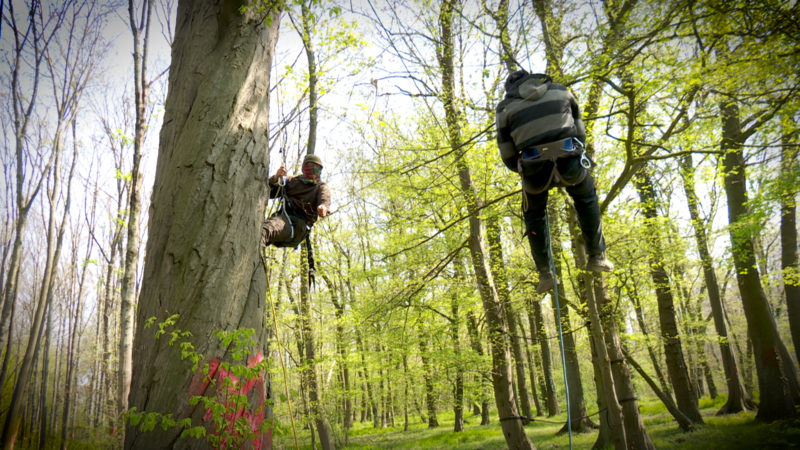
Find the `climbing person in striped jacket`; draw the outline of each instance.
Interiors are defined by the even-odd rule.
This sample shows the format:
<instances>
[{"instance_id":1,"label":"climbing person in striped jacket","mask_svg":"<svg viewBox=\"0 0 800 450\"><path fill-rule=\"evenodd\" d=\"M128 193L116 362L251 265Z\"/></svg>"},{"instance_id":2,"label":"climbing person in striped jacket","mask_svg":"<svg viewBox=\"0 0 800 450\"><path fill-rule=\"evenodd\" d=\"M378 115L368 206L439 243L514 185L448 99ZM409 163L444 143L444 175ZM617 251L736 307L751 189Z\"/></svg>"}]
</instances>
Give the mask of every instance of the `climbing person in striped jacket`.
<instances>
[{"instance_id":1,"label":"climbing person in striped jacket","mask_svg":"<svg viewBox=\"0 0 800 450\"><path fill-rule=\"evenodd\" d=\"M544 293L553 288L552 266L548 252L548 242L546 209L549 189L554 186L565 187L572 198L576 209L588 256L587 270L599 272L611 272L614 266L605 256L606 247L603 235L598 200L592 176L589 172L592 162L584 152L585 129L576 100L564 85L553 83L551 76L543 74L531 74L521 69L510 74L505 83L506 97L498 104L496 112L497 142L502 160L509 169L520 174L523 188L522 206L527 235L539 278L537 293Z\"/></svg>"}]
</instances>

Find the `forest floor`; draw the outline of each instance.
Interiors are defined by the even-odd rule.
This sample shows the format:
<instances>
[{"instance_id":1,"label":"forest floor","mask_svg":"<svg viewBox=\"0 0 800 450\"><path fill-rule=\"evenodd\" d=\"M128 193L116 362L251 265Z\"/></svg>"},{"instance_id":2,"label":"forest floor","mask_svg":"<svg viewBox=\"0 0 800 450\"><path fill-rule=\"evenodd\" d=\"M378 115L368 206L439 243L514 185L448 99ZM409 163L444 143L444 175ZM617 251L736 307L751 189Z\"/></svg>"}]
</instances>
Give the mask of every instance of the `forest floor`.
<instances>
[{"instance_id":1,"label":"forest floor","mask_svg":"<svg viewBox=\"0 0 800 450\"><path fill-rule=\"evenodd\" d=\"M713 415L725 401L727 396L721 395L712 400L706 396L699 401L705 423L692 433L682 433L658 399L645 399L640 404L646 428L657 449L769 449L800 448L800 421L767 424L754 421L755 413L743 413L727 416ZM366 423L356 423L350 433L346 449L414 449L418 448L437 449L506 449L497 417L493 417L490 426L480 426L480 417L469 414L465 421L465 432L453 433L453 411L442 411L437 417L440 424L438 428L430 429L416 415L410 418L409 431L403 431L402 416L396 427L376 428ZM569 449L568 434L555 435L566 419L566 415L562 414L550 418L541 417L525 427L530 438L538 449ZM573 449L590 449L595 441L597 432L573 435ZM295 448L290 431L276 436L275 448ZM308 430L297 430L301 448L311 448ZM559 424L540 422L539 419L555 422Z\"/></svg>"}]
</instances>

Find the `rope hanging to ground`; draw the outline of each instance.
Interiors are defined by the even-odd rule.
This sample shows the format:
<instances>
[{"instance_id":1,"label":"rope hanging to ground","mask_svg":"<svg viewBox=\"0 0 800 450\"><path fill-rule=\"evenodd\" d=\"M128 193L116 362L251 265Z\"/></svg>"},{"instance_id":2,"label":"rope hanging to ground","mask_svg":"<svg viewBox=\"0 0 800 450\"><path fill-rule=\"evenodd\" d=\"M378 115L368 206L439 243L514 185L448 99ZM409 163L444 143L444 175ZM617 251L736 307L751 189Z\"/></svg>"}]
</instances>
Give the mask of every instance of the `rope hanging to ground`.
<instances>
[{"instance_id":1,"label":"rope hanging to ground","mask_svg":"<svg viewBox=\"0 0 800 450\"><path fill-rule=\"evenodd\" d=\"M559 341L562 364L562 368L565 390L567 413L567 424L569 439L569 448L573 449L571 421L571 414L569 390L569 384L567 378L565 352L563 338L562 322L560 312L560 305L558 291L558 279L556 274L554 261L552 253L552 244L549 217L549 212L545 210L548 255L550 262L550 268L553 278L553 291L558 329Z\"/></svg>"},{"instance_id":2,"label":"rope hanging to ground","mask_svg":"<svg viewBox=\"0 0 800 450\"><path fill-rule=\"evenodd\" d=\"M560 350L562 362L562 368L565 390L567 413L567 426L569 438L569 448L572 450L573 447L570 400L569 395L569 384L567 379L565 353L563 341L563 333L561 321L559 296L558 295L558 279L556 275L552 251L552 247L549 218L549 214L545 210L548 255L550 262L550 270L552 274L554 283L553 290L553 294L556 306L556 313ZM521 0L518 0L522 36L525 45L528 68L530 68L530 53L524 26L525 20Z\"/></svg>"},{"instance_id":3,"label":"rope hanging to ground","mask_svg":"<svg viewBox=\"0 0 800 450\"><path fill-rule=\"evenodd\" d=\"M299 446L294 419L291 399L288 386L288 379L286 367L282 354L283 347L280 340L275 306L271 295L270 270L266 253L266 247L262 247L260 253L265 272L267 296L271 309L275 338L276 343L278 347L278 355L284 378L284 389L287 400L287 404L291 425L295 446L295 448L299 450ZM279 189L285 192L285 184L281 184ZM271 216L272 214L267 215Z\"/></svg>"}]
</instances>

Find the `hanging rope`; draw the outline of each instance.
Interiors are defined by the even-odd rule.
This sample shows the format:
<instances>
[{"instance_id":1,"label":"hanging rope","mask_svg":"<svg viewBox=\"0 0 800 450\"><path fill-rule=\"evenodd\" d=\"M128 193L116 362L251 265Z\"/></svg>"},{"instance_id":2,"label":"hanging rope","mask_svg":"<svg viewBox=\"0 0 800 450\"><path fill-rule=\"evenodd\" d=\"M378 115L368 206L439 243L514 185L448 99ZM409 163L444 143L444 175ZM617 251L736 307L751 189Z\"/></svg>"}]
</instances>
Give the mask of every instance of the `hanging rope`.
<instances>
[{"instance_id":1,"label":"hanging rope","mask_svg":"<svg viewBox=\"0 0 800 450\"><path fill-rule=\"evenodd\" d=\"M565 352L563 338L562 322L560 312L560 305L558 291L558 279L556 275L555 266L552 251L552 244L549 217L549 212L545 210L548 255L550 262L550 269L554 279L553 288L553 295L554 295L560 350L562 362L562 368L565 390L567 413L567 426L569 438L569 448L573 449L571 421L571 414L569 390L569 384L567 378Z\"/></svg>"},{"instance_id":2,"label":"hanging rope","mask_svg":"<svg viewBox=\"0 0 800 450\"><path fill-rule=\"evenodd\" d=\"M280 340L275 306L271 294L270 274L266 252L266 247L262 247L262 259L265 269L267 296L270 304L273 321L275 340L278 347L278 355L284 378L284 387L293 436L296 450L299 450L299 446L294 419L291 399L288 386L288 379L286 367L283 357L283 347Z\"/></svg>"}]
</instances>

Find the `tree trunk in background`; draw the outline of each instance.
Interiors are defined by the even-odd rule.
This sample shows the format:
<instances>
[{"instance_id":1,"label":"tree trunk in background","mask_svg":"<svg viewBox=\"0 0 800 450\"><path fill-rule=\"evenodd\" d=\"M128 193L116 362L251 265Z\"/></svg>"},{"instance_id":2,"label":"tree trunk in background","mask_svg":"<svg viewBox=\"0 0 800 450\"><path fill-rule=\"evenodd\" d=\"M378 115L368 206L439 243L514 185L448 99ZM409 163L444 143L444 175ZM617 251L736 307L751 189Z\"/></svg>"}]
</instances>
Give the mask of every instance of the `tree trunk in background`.
<instances>
[{"instance_id":1,"label":"tree trunk in background","mask_svg":"<svg viewBox=\"0 0 800 450\"><path fill-rule=\"evenodd\" d=\"M555 324L560 314L563 337L564 354L566 370L566 382L568 386L569 402L572 432L581 433L591 432L597 427L587 415L582 382L580 372L580 367L574 333L578 330L572 329L566 293L562 279L562 251L561 242L562 238L560 218L555 207L548 207L548 213L550 224L553 262L555 267L555 273L558 284L559 302L556 302L555 296L551 295ZM558 433L569 432L566 423Z\"/></svg>"},{"instance_id":2,"label":"tree trunk in background","mask_svg":"<svg viewBox=\"0 0 800 450\"><path fill-rule=\"evenodd\" d=\"M671 397L672 392L661 369L662 364L659 358L650 344L650 337L643 313L641 301L635 281L628 292L628 296L632 301L636 318L641 332L645 337L645 345L651 362L659 382L660 390Z\"/></svg>"},{"instance_id":3,"label":"tree trunk in background","mask_svg":"<svg viewBox=\"0 0 800 450\"><path fill-rule=\"evenodd\" d=\"M435 392L433 381L434 374L431 370L427 338L428 334L420 328L419 333L419 338L420 358L422 362L422 366L425 389L425 402L428 416L427 420L428 428L435 428L439 426L437 415Z\"/></svg>"},{"instance_id":4,"label":"tree trunk in background","mask_svg":"<svg viewBox=\"0 0 800 450\"><path fill-rule=\"evenodd\" d=\"M541 360L540 353L535 352L539 342L536 331L537 327L532 307L532 302L528 302L528 309L527 314L530 333L530 344L526 348L529 364L529 372L534 402L536 409L536 415L540 417L544 415L542 402L537 392L537 378L535 374L538 370L541 374ZM544 396L543 379L539 378L539 383L540 389Z\"/></svg>"},{"instance_id":5,"label":"tree trunk in background","mask_svg":"<svg viewBox=\"0 0 800 450\"><path fill-rule=\"evenodd\" d=\"M797 140L787 128L794 123L792 117L783 119L785 129L782 138L781 167L781 220L780 224L781 244L781 262L783 274L785 296L789 323L797 361L800 362L800 271L796 217L796 201L798 178L798 151L796 145Z\"/></svg>"},{"instance_id":6,"label":"tree trunk in background","mask_svg":"<svg viewBox=\"0 0 800 450\"><path fill-rule=\"evenodd\" d=\"M459 326L461 321L459 313L459 307L457 294L453 293L451 300L451 309L452 319L450 323L453 349L453 356L456 362L456 377L453 391L454 403L453 407L454 415L454 432L464 432L464 369L461 360L461 354L460 349L461 345L459 337Z\"/></svg>"},{"instance_id":7,"label":"tree trunk in background","mask_svg":"<svg viewBox=\"0 0 800 450\"><path fill-rule=\"evenodd\" d=\"M44 344L42 350L42 376L39 400L40 404L39 437L38 448L45 448L45 445L48 432L48 422L49 416L48 412L47 391L47 387L49 371L49 359L53 322L52 313L52 305L48 305L46 314L47 316L44 337Z\"/></svg>"},{"instance_id":8,"label":"tree trunk in background","mask_svg":"<svg viewBox=\"0 0 800 450\"><path fill-rule=\"evenodd\" d=\"M454 40L453 27L454 13L457 5L455 0L444 0L441 5L439 20L440 39L437 48L437 56L442 84L440 98L444 107L449 148L455 153L455 163L460 183L460 187L469 216L469 248L478 289L484 308L489 331L489 340L493 363L492 368L492 377L496 403L506 444L511 449L533 449L533 445L525 432L513 391L512 365L507 337L508 331L505 312L496 292L483 235L483 222L479 215L481 208L481 200L472 181L470 167L464 155L465 151L461 130L464 118L456 103L455 90Z\"/></svg>"},{"instance_id":9,"label":"tree trunk in background","mask_svg":"<svg viewBox=\"0 0 800 450\"><path fill-rule=\"evenodd\" d=\"M643 449L655 449L654 445L644 427L642 417L638 405L638 401L629 369L622 351L618 326L618 319L614 313L612 304L608 296L608 292L601 275L593 276L594 295L603 325L610 364L614 379L614 384L623 414L623 421L627 442L632 448Z\"/></svg>"},{"instance_id":10,"label":"tree trunk in background","mask_svg":"<svg viewBox=\"0 0 800 450\"><path fill-rule=\"evenodd\" d=\"M488 425L490 422L488 390L488 386L491 382L491 377L486 371L480 371L480 391L479 396L480 400L481 420L481 425ZM484 353L479 335L477 320L472 310L467 310L467 327L472 349L482 358Z\"/></svg>"},{"instance_id":11,"label":"tree trunk in background","mask_svg":"<svg viewBox=\"0 0 800 450\"><path fill-rule=\"evenodd\" d=\"M725 188L728 206L729 230L737 281L748 326L748 331L753 347L760 394L760 404L756 419L767 421L797 417L797 413L786 374L785 365L792 364L791 360L787 361L781 357L780 348L782 344L772 312L762 286L756 266L755 255L750 227L744 222L748 213L747 200L746 170L742 150L742 146L746 138L742 133L738 104L731 102L723 102L720 106L721 111L722 139L721 146Z\"/></svg>"},{"instance_id":12,"label":"tree trunk in background","mask_svg":"<svg viewBox=\"0 0 800 450\"><path fill-rule=\"evenodd\" d=\"M703 420L698 407L697 397L690 380L687 366L685 362L675 312L674 300L669 277L662 261L663 255L662 243L658 229L658 207L656 195L650 175L646 166L634 177L634 183L640 198L641 208L647 221L648 234L648 256L650 273L655 287L658 306L659 320L663 342L668 374L675 393L676 402L681 411L695 423L702 424Z\"/></svg>"},{"instance_id":13,"label":"tree trunk in background","mask_svg":"<svg viewBox=\"0 0 800 450\"><path fill-rule=\"evenodd\" d=\"M521 333L517 328L517 314L512 308L505 270L506 265L503 256L501 238L501 230L497 214L489 214L486 220L486 233L490 256L490 263L491 272L494 278L498 296L506 313L512 351L514 358L516 373L515 380L520 401L521 414L527 417L532 417L532 413L526 381L525 360L520 339Z\"/></svg>"},{"instance_id":14,"label":"tree trunk in background","mask_svg":"<svg viewBox=\"0 0 800 450\"><path fill-rule=\"evenodd\" d=\"M57 204L61 196L61 165L60 161L63 144L63 127L67 121L62 117L53 139L55 158L52 174L52 189L48 190L49 215L48 220L46 258L44 274L33 314L29 338L16 380L6 416L0 443L4 449L13 448L22 418L21 401L27 389L33 391L31 381L32 365L36 360L45 319L44 314L52 305L55 287L55 279L62 246L63 238L71 203L71 187L77 160L77 145L74 150L66 184L66 196L60 224L56 225Z\"/></svg>"},{"instance_id":15,"label":"tree trunk in background","mask_svg":"<svg viewBox=\"0 0 800 450\"><path fill-rule=\"evenodd\" d=\"M717 412L717 414L731 414L750 409L755 409L755 404L749 397L742 384L736 360L732 350L725 321L722 299L717 278L709 248L708 238L705 227L705 220L700 216L699 201L695 190L694 167L691 155L686 155L680 159L682 180L692 223L697 247L703 269L705 283L715 327L716 332L719 337L718 341L728 394L728 400Z\"/></svg>"},{"instance_id":16,"label":"tree trunk in background","mask_svg":"<svg viewBox=\"0 0 800 450\"><path fill-rule=\"evenodd\" d=\"M695 427L691 420L680 410L673 400L670 394L661 390L655 382L643 369L623 347L627 361L634 369L646 382L657 396L662 402L668 411L678 423L681 429L685 432L694 431Z\"/></svg>"},{"instance_id":17,"label":"tree trunk in background","mask_svg":"<svg viewBox=\"0 0 800 450\"><path fill-rule=\"evenodd\" d=\"M173 54L150 213L144 273L137 316L133 355L134 366L129 404L141 411L171 414L176 420L191 417L194 425L203 424L206 411L202 404L189 406L189 398L198 395L213 396L224 389L224 383L191 383L196 374L166 338L156 339L153 329L145 327L152 316L160 324L171 313L180 311L173 328L192 333L195 351L205 356L202 365L237 362L218 338L204 339L215 331L254 330L247 366L259 364L266 354L265 272L258 247L267 194L269 79L279 21L277 11L259 12L254 1L244 12L235 3L181 0L178 5ZM126 435L125 448L206 448L207 442L190 439L178 439L182 430L175 428L145 432L129 425ZM249 404L245 411L254 434L249 445L271 445L271 432L263 433L258 429L272 411L266 401L268 374L262 373L254 379L248 394ZM227 374L217 372L220 382Z\"/></svg>"},{"instance_id":18,"label":"tree trunk in background","mask_svg":"<svg viewBox=\"0 0 800 450\"><path fill-rule=\"evenodd\" d=\"M319 386L316 368L316 353L315 342L312 328L311 307L311 299L308 260L306 247L303 246L300 255L301 267L299 314L304 350L302 372L308 392L310 410L315 421L320 442L324 450L329 450L335 448L333 437L329 423L324 411L321 399L321 390Z\"/></svg>"},{"instance_id":19,"label":"tree trunk in background","mask_svg":"<svg viewBox=\"0 0 800 450\"><path fill-rule=\"evenodd\" d=\"M537 339L539 343L542 365L542 375L544 382L544 395L548 412L548 416L551 417L560 413L553 374L551 352L548 338L544 322L544 318L541 305L543 298L531 301L530 304L535 318Z\"/></svg>"},{"instance_id":20,"label":"tree trunk in background","mask_svg":"<svg viewBox=\"0 0 800 450\"><path fill-rule=\"evenodd\" d=\"M133 46L135 99L134 103L136 116L134 132L133 151L129 196L127 205L128 215L126 245L120 292L120 309L119 368L117 382L117 417L128 410L128 395L130 391L131 377L133 362L132 358L133 332L135 314L136 294L135 284L139 255L139 231L142 178L140 166L148 118L146 114L149 86L146 80L146 70L152 0L146 0L142 6L142 21L137 25L134 0L128 0L129 22L133 38ZM121 425L122 438L124 442L125 427ZM143 30L145 36L140 36Z\"/></svg>"},{"instance_id":21,"label":"tree trunk in background","mask_svg":"<svg viewBox=\"0 0 800 450\"><path fill-rule=\"evenodd\" d=\"M83 303L82 301L86 278L88 264L87 263L92 253L94 241L90 240L86 247L86 252L80 266L77 260L77 248L74 251L72 268L80 267L80 273L77 293L74 299L74 312L70 312L70 326L67 332L67 340L64 402L61 419L61 430L59 442L60 450L67 450L67 437L69 428L75 428L69 426L70 415L74 419L75 414L71 414L70 408L77 404L77 395L73 404L73 386L77 386L77 370L80 353L80 327ZM94 234L95 226L95 215L97 196L97 186L92 197L91 212L86 215L90 234ZM73 145L78 146L75 137L75 122L73 122Z\"/></svg>"},{"instance_id":22,"label":"tree trunk in background","mask_svg":"<svg viewBox=\"0 0 800 450\"><path fill-rule=\"evenodd\" d=\"M334 307L334 311L336 320L336 346L340 364L342 368L342 375L343 387L345 394L344 398L343 425L346 429L352 428L352 399L350 393L350 369L347 361L348 347L344 329L344 323L345 305L344 294L340 297L336 286L325 273L321 274L328 287Z\"/></svg>"},{"instance_id":23,"label":"tree trunk in background","mask_svg":"<svg viewBox=\"0 0 800 450\"><path fill-rule=\"evenodd\" d=\"M612 372L608 348L610 344L606 344L604 326L592 286L591 274L581 271L578 276L579 288L583 301L587 308L593 349L593 361L596 361L595 368L595 378L602 383L597 383L597 397L603 397L605 407L608 413L607 418L611 428L611 433L606 433L601 420L601 430L593 447L598 448L604 448L612 439L616 450L626 449L628 445L627 431L624 425L622 407L619 401L614 376ZM574 208L568 208L568 227L570 232L572 249L575 259L575 264L579 267L585 267L587 260L583 238L578 223L577 214ZM598 399L598 406L602 403Z\"/></svg>"}]
</instances>

